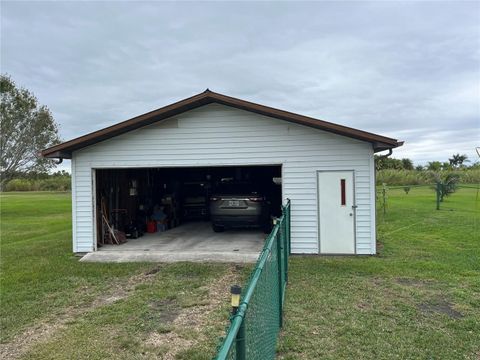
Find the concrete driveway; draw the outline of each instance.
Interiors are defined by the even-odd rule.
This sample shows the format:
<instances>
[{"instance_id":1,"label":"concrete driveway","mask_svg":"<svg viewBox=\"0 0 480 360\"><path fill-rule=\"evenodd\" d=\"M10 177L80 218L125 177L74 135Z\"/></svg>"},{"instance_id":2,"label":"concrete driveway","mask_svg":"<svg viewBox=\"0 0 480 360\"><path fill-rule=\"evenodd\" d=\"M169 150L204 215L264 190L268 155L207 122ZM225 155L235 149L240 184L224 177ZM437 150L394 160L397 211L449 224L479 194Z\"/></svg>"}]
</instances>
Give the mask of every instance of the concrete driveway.
<instances>
[{"instance_id":1,"label":"concrete driveway","mask_svg":"<svg viewBox=\"0 0 480 360\"><path fill-rule=\"evenodd\" d=\"M256 261L263 246L266 235L261 230L255 229L234 229L219 233L214 233L209 222L191 222L161 233L147 234L137 239L129 239L127 243L120 245L105 245L94 252L86 254L80 261L101 262L178 262L182 261L252 263Z\"/></svg>"}]
</instances>

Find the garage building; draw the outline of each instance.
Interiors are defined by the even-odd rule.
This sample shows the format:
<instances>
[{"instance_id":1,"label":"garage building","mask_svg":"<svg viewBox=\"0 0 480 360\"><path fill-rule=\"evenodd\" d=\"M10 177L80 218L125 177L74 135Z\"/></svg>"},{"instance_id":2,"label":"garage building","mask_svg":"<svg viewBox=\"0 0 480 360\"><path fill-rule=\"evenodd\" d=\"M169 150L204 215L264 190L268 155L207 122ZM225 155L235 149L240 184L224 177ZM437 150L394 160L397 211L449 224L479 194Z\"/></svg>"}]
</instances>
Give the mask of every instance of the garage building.
<instances>
[{"instance_id":1,"label":"garage building","mask_svg":"<svg viewBox=\"0 0 480 360\"><path fill-rule=\"evenodd\" d=\"M291 253L306 254L376 254L375 215L375 180L374 153L393 149L403 144L395 139L264 106L213 92L207 89L205 92L106 128L57 145L42 151L44 157L56 159L71 159L72 179L73 251L77 253L95 252L113 240L108 238L112 229L122 243L121 233L136 237L152 229L136 228L132 224L145 223L146 228L151 220L153 208L161 207L166 214L162 226L166 234L189 224L196 223L212 232L209 222L209 205L218 185L226 181L254 184L258 192L269 200L271 217L280 216L282 203L291 199ZM223 234L228 237L229 229ZM132 230L140 233L131 235Z\"/></svg>"}]
</instances>

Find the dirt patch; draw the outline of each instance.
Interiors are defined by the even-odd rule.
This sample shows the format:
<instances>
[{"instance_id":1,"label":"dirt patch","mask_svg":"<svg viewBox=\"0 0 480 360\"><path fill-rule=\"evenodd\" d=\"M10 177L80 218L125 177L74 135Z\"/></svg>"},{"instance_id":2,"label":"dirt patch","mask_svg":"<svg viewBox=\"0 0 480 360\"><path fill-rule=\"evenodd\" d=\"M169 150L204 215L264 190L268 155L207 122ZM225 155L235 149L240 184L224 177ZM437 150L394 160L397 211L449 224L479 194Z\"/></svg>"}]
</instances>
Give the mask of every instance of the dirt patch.
<instances>
[{"instance_id":1,"label":"dirt patch","mask_svg":"<svg viewBox=\"0 0 480 360\"><path fill-rule=\"evenodd\" d=\"M381 254L383 252L384 246L383 242L382 242L378 240L377 239L376 246L376 250L377 254Z\"/></svg>"},{"instance_id":2,"label":"dirt patch","mask_svg":"<svg viewBox=\"0 0 480 360\"><path fill-rule=\"evenodd\" d=\"M431 281L425 280L421 280L410 278L396 278L396 282L401 285L410 286L420 287L432 285L434 283Z\"/></svg>"},{"instance_id":3,"label":"dirt patch","mask_svg":"<svg viewBox=\"0 0 480 360\"><path fill-rule=\"evenodd\" d=\"M233 264L220 279L214 280L205 288L205 297L208 301L200 302L194 306L182 308L174 299L169 299L151 302L152 313L155 313L159 322L166 326L165 332L160 331L151 333L145 341L146 345L152 346L160 349L167 347L166 353L162 354L163 359L174 359L178 352L189 348L206 340L205 327L211 325L209 317L211 313L229 300L229 287L238 280L239 272ZM18 359L27 353L37 344L45 342L52 338L58 333L66 329L69 324L79 317L100 307L109 305L128 298L138 285L147 283L154 280L161 267L156 267L145 272L126 279L122 279L111 283L109 287L92 300L79 306L74 306L63 309L61 314L56 314L27 329L22 333L14 337L10 342L0 345L0 359ZM87 294L93 290L88 287L78 289L82 294ZM188 274L192 277L198 275ZM182 334L191 334L186 336Z\"/></svg>"},{"instance_id":4,"label":"dirt patch","mask_svg":"<svg viewBox=\"0 0 480 360\"><path fill-rule=\"evenodd\" d=\"M370 311L372 308L373 307L369 304L364 302L357 304L357 308L361 311Z\"/></svg>"},{"instance_id":5,"label":"dirt patch","mask_svg":"<svg viewBox=\"0 0 480 360\"><path fill-rule=\"evenodd\" d=\"M147 282L154 278L149 274L141 274L124 279L115 282L99 296L92 301L79 306L74 306L64 309L62 313L46 319L27 329L22 333L16 336L9 342L4 344L0 344L0 359L16 359L27 353L35 344L47 341L50 338L56 333L66 328L67 324L79 316L94 310L100 307L112 304L128 297L138 284ZM79 291L86 292L90 291L88 287L79 288Z\"/></svg>"},{"instance_id":6,"label":"dirt patch","mask_svg":"<svg viewBox=\"0 0 480 360\"><path fill-rule=\"evenodd\" d=\"M463 317L463 314L453 309L452 304L444 300L441 300L435 303L423 303L419 305L418 306L418 307L422 312L427 313L438 313L447 315L451 318L458 319Z\"/></svg>"},{"instance_id":7,"label":"dirt patch","mask_svg":"<svg viewBox=\"0 0 480 360\"><path fill-rule=\"evenodd\" d=\"M205 329L209 324L209 317L212 312L220 307L223 303L228 302L230 286L238 280L238 272L235 266L231 266L223 276L206 287L208 291L207 299L209 303L201 303L195 306L184 308L173 321L172 324L174 331L163 333L159 333L155 332L151 333L146 342L147 345L152 346L159 347L167 345L169 349L162 355L162 359L169 360L175 359L176 354L180 351L188 349L205 340ZM182 330L187 330L194 333L195 336L191 336L187 339L181 336Z\"/></svg>"},{"instance_id":8,"label":"dirt patch","mask_svg":"<svg viewBox=\"0 0 480 360\"><path fill-rule=\"evenodd\" d=\"M152 269L147 271L148 272L143 273L148 276L148 275L152 275L158 273L161 269L161 267L156 267Z\"/></svg>"},{"instance_id":9,"label":"dirt patch","mask_svg":"<svg viewBox=\"0 0 480 360\"><path fill-rule=\"evenodd\" d=\"M242 271L245 267L245 265L243 264L235 264L235 270L238 271Z\"/></svg>"},{"instance_id":10,"label":"dirt patch","mask_svg":"<svg viewBox=\"0 0 480 360\"><path fill-rule=\"evenodd\" d=\"M168 348L167 352L160 357L165 360L171 360L175 359L175 355L179 350L189 348L195 343L191 340L179 337L177 333L171 332L167 333L161 333L163 334L154 333L150 334L150 335L146 341L146 344L153 347L162 347L167 346ZM172 349L177 349L173 351Z\"/></svg>"},{"instance_id":11,"label":"dirt patch","mask_svg":"<svg viewBox=\"0 0 480 360\"><path fill-rule=\"evenodd\" d=\"M173 322L177 318L181 311L180 307L176 301L172 299L162 299L164 300L155 301L149 304L150 307L154 312L160 314L156 317L160 323L167 325Z\"/></svg>"}]
</instances>

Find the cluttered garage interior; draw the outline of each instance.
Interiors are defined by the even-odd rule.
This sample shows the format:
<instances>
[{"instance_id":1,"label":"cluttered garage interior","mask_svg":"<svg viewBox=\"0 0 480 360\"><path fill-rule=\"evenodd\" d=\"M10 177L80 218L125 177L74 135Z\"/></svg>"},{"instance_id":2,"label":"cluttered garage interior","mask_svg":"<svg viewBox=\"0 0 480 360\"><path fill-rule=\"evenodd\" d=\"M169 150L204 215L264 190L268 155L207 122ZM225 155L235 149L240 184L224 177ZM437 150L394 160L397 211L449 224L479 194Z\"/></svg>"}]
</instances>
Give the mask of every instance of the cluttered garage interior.
<instances>
[{"instance_id":1,"label":"cluttered garage interior","mask_svg":"<svg viewBox=\"0 0 480 360\"><path fill-rule=\"evenodd\" d=\"M281 165L269 166L239 166L172 168L143 168L95 169L96 237L97 248L113 245L122 245L128 242L140 243L142 238L160 237L165 233L183 227L190 229L200 228L213 234L221 232L226 234L230 231L242 229L264 234L270 232L274 218L280 216L282 202Z\"/></svg>"}]
</instances>

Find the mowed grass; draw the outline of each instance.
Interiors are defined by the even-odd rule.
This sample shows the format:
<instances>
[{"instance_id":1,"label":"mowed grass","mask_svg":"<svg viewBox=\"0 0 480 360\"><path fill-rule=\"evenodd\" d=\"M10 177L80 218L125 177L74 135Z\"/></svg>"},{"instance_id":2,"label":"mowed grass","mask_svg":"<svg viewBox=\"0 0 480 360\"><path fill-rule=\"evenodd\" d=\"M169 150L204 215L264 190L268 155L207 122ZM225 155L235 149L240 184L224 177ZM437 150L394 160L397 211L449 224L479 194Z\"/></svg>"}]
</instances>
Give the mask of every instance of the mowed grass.
<instances>
[{"instance_id":1,"label":"mowed grass","mask_svg":"<svg viewBox=\"0 0 480 360\"><path fill-rule=\"evenodd\" d=\"M187 359L208 359L213 356L218 338L222 333L228 317L229 285L240 276L243 280L248 270L221 264L148 264L144 263L116 264L81 263L71 253L71 202L69 193L5 193L0 195L1 205L1 306L0 357L7 358L56 359L159 358L163 356Z\"/></svg>"},{"instance_id":2,"label":"mowed grass","mask_svg":"<svg viewBox=\"0 0 480 360\"><path fill-rule=\"evenodd\" d=\"M427 187L413 188L407 196L402 189L389 191L387 215L378 212L378 225L379 255L374 257L323 257L291 256L290 271L285 313L285 321L279 344L279 358L284 359L480 359L480 199L476 189L461 189L443 201L440 212L435 210L435 199L433 191Z\"/></svg>"},{"instance_id":3,"label":"mowed grass","mask_svg":"<svg viewBox=\"0 0 480 360\"><path fill-rule=\"evenodd\" d=\"M104 264L80 263L71 253L70 195L66 193L10 193L0 195L1 205L1 332L0 354L5 358L16 356L28 359L64 359L147 358L210 359L214 354L217 341L227 323L228 289L233 282L242 283L249 270L221 264ZM390 190L387 215L378 214L379 255L374 257L335 257L291 256L284 328L279 341L279 359L478 359L480 355L480 200L475 189L462 189L445 200L440 211L436 211L433 191L426 188L413 188L407 196L402 190Z\"/></svg>"}]
</instances>

